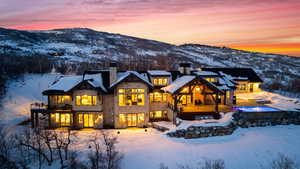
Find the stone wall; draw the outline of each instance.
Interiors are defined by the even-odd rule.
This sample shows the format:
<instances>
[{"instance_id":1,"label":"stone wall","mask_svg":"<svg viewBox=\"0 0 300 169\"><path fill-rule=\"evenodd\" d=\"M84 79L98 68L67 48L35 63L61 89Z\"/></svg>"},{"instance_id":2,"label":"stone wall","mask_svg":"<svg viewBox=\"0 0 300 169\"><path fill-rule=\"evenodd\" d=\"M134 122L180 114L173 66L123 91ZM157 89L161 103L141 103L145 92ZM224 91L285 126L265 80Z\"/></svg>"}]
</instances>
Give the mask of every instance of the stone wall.
<instances>
[{"instance_id":1,"label":"stone wall","mask_svg":"<svg viewBox=\"0 0 300 169\"><path fill-rule=\"evenodd\" d=\"M176 130L175 132L171 132L167 133L168 136L173 137L184 137L185 139L198 138L208 137L217 136L231 135L233 132L237 127L236 125L232 125L234 124L232 123L227 126L212 126L208 127L198 126L191 126L186 129Z\"/></svg>"},{"instance_id":2,"label":"stone wall","mask_svg":"<svg viewBox=\"0 0 300 169\"><path fill-rule=\"evenodd\" d=\"M167 133L168 137L176 137L180 138L181 137L186 139L199 138L217 136L231 135L238 127L244 128L253 127L259 127L279 125L290 125L288 124L300 125L300 112L286 111L288 112L280 111L278 112L258 112L252 113L254 112L248 113L242 112L233 114L233 120L229 125L225 126L208 126L210 127L204 126L191 126L186 129L179 129L175 131Z\"/></svg>"},{"instance_id":3,"label":"stone wall","mask_svg":"<svg viewBox=\"0 0 300 169\"><path fill-rule=\"evenodd\" d=\"M233 121L234 125L236 125L243 128L254 127L274 126L275 125L290 125L288 124L300 125L300 112L292 111L278 111L274 112L258 112L252 113L254 112L248 112L236 113L233 115L234 119Z\"/></svg>"}]
</instances>

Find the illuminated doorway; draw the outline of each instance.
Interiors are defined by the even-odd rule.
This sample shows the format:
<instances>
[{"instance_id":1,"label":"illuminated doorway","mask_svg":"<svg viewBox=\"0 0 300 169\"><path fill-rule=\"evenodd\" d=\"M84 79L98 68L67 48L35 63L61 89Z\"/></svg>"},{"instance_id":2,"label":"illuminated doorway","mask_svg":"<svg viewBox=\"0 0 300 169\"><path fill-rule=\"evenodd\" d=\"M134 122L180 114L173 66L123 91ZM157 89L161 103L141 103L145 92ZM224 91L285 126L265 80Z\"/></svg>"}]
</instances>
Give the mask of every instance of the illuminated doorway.
<instances>
[{"instance_id":1,"label":"illuminated doorway","mask_svg":"<svg viewBox=\"0 0 300 169\"><path fill-rule=\"evenodd\" d=\"M94 123L93 114L92 114L87 113L83 114L84 119L83 117L84 127L94 127Z\"/></svg>"},{"instance_id":2,"label":"illuminated doorway","mask_svg":"<svg viewBox=\"0 0 300 169\"><path fill-rule=\"evenodd\" d=\"M137 125L137 114L128 114L127 117L127 123L128 127L136 127Z\"/></svg>"}]
</instances>

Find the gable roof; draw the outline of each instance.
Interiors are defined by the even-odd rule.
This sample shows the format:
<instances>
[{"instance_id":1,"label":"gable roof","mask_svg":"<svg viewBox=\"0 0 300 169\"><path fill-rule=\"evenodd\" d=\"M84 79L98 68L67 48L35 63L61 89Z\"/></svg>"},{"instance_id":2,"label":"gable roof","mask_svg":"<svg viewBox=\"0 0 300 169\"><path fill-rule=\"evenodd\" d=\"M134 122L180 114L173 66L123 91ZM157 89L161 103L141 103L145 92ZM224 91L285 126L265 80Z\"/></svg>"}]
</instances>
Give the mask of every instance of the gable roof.
<instances>
[{"instance_id":1,"label":"gable roof","mask_svg":"<svg viewBox=\"0 0 300 169\"><path fill-rule=\"evenodd\" d=\"M87 74L83 76L81 75L65 76L61 76L58 80L53 83L52 84L49 88L42 92L46 95L52 93L62 94L68 92L83 82L87 82L88 83L95 88L99 88L103 91L105 92L107 91L103 85L102 83L103 83L101 74Z\"/></svg>"},{"instance_id":2,"label":"gable roof","mask_svg":"<svg viewBox=\"0 0 300 169\"><path fill-rule=\"evenodd\" d=\"M186 84L190 82L196 78L196 76L192 76L186 75L187 76L183 76L177 79L167 86L162 88L161 89L166 92L173 93L174 93L182 87L186 85Z\"/></svg>"},{"instance_id":3,"label":"gable roof","mask_svg":"<svg viewBox=\"0 0 300 169\"><path fill-rule=\"evenodd\" d=\"M135 71L127 71L125 72L119 72L118 75L117 80L112 84L111 84L109 88L111 89L115 87L117 85L123 81L128 77L131 75L135 76L136 77L142 81L143 82L147 84L148 86L153 87L152 83L150 83L146 74L142 74Z\"/></svg>"},{"instance_id":4,"label":"gable roof","mask_svg":"<svg viewBox=\"0 0 300 169\"><path fill-rule=\"evenodd\" d=\"M233 76L231 77L235 80L249 80L251 82L263 82L263 81L252 68L200 68L205 71L210 71L218 73L222 72L228 75Z\"/></svg>"},{"instance_id":5,"label":"gable roof","mask_svg":"<svg viewBox=\"0 0 300 169\"><path fill-rule=\"evenodd\" d=\"M150 76L171 76L171 73L167 71L163 70L149 70L151 71L146 71L148 72Z\"/></svg>"},{"instance_id":6,"label":"gable roof","mask_svg":"<svg viewBox=\"0 0 300 169\"><path fill-rule=\"evenodd\" d=\"M169 85L160 89L164 90L162 91L168 92L172 94L176 92L182 88L184 86L193 81L197 79L204 83L205 84L211 89L216 91L216 90L222 93L223 93L222 89L220 89L215 85L213 83L209 82L201 77L200 76L190 75L184 75L174 81Z\"/></svg>"},{"instance_id":7,"label":"gable roof","mask_svg":"<svg viewBox=\"0 0 300 169\"><path fill-rule=\"evenodd\" d=\"M194 72L193 73L200 76L218 76L218 74L214 72L210 71L196 71Z\"/></svg>"}]
</instances>

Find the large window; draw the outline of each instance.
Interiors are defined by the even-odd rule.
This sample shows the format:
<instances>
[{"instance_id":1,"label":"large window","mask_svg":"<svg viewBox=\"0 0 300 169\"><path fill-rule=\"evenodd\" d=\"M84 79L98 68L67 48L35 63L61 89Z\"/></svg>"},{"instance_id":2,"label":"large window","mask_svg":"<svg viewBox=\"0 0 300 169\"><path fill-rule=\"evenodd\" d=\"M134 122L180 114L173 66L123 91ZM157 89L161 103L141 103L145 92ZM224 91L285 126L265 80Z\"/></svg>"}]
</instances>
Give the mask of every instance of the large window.
<instances>
[{"instance_id":1,"label":"large window","mask_svg":"<svg viewBox=\"0 0 300 169\"><path fill-rule=\"evenodd\" d=\"M134 127L144 125L145 120L144 113L131 113L127 114L125 113L121 113L123 114L119 114L119 125L123 126L126 127L124 126L130 127Z\"/></svg>"},{"instance_id":2,"label":"large window","mask_svg":"<svg viewBox=\"0 0 300 169\"><path fill-rule=\"evenodd\" d=\"M163 93L156 92L152 93L150 95L150 101L153 102L167 102L167 93Z\"/></svg>"},{"instance_id":3,"label":"large window","mask_svg":"<svg viewBox=\"0 0 300 169\"><path fill-rule=\"evenodd\" d=\"M103 122L103 115L98 113L79 113L78 116L78 123L82 125L84 126L82 127L93 127L99 125L101 125Z\"/></svg>"},{"instance_id":4,"label":"large window","mask_svg":"<svg viewBox=\"0 0 300 169\"><path fill-rule=\"evenodd\" d=\"M154 78L153 80L153 84L156 86L163 86L167 85L168 81L168 79L166 78Z\"/></svg>"},{"instance_id":5,"label":"large window","mask_svg":"<svg viewBox=\"0 0 300 169\"><path fill-rule=\"evenodd\" d=\"M230 91L226 91L226 96L227 102L231 99L230 95Z\"/></svg>"},{"instance_id":6,"label":"large window","mask_svg":"<svg viewBox=\"0 0 300 169\"><path fill-rule=\"evenodd\" d=\"M246 84L239 84L238 87L239 90L246 90Z\"/></svg>"},{"instance_id":7,"label":"large window","mask_svg":"<svg viewBox=\"0 0 300 169\"><path fill-rule=\"evenodd\" d=\"M152 111L154 112L150 112L150 119L154 120L161 119L167 119L167 111Z\"/></svg>"},{"instance_id":8,"label":"large window","mask_svg":"<svg viewBox=\"0 0 300 169\"><path fill-rule=\"evenodd\" d=\"M76 105L79 106L95 106L97 103L97 96L81 95L83 96L76 96Z\"/></svg>"},{"instance_id":9,"label":"large window","mask_svg":"<svg viewBox=\"0 0 300 169\"><path fill-rule=\"evenodd\" d=\"M189 87L185 87L181 89L180 93L189 93Z\"/></svg>"},{"instance_id":10,"label":"large window","mask_svg":"<svg viewBox=\"0 0 300 169\"><path fill-rule=\"evenodd\" d=\"M180 102L179 103L183 105L190 104L191 104L191 96L189 95L182 95L180 98Z\"/></svg>"},{"instance_id":11,"label":"large window","mask_svg":"<svg viewBox=\"0 0 300 169\"><path fill-rule=\"evenodd\" d=\"M52 113L51 115L51 119L54 120L55 123L62 127L69 127L71 124L71 118L72 118L70 113Z\"/></svg>"},{"instance_id":12,"label":"large window","mask_svg":"<svg viewBox=\"0 0 300 169\"><path fill-rule=\"evenodd\" d=\"M54 104L63 104L70 103L71 101L71 97L67 95L53 95L48 97L50 97L50 100L53 105Z\"/></svg>"},{"instance_id":13,"label":"large window","mask_svg":"<svg viewBox=\"0 0 300 169\"><path fill-rule=\"evenodd\" d=\"M144 95L145 90L143 89L120 89L119 88L118 93L119 106L132 106L136 105L141 106L145 104L145 93Z\"/></svg>"}]
</instances>

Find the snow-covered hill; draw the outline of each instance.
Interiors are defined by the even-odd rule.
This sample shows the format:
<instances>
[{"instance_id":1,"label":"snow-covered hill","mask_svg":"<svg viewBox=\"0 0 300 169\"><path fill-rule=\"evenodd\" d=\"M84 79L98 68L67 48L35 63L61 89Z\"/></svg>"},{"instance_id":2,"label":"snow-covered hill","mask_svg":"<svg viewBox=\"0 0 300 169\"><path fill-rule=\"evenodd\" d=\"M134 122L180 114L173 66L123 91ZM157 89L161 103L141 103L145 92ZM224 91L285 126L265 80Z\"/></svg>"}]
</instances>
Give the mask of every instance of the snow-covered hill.
<instances>
[{"instance_id":1,"label":"snow-covered hill","mask_svg":"<svg viewBox=\"0 0 300 169\"><path fill-rule=\"evenodd\" d=\"M194 44L187 44L178 46L161 42L116 34L95 31L90 29L83 28L61 29L45 31L23 31L0 28L0 55L19 56L29 56L33 55L48 56L57 62L70 64L85 63L102 63L114 60L122 63L125 65L132 65L132 69L138 66L148 68L160 68L159 66L165 66L170 69L175 69L178 62L187 61L194 63L195 68L199 66L214 67L253 67L263 78L266 82L275 81L280 81L283 86L287 84L292 79L300 79L300 57L294 57L281 55L258 53L236 50L224 47L216 47Z\"/></svg>"},{"instance_id":2,"label":"snow-covered hill","mask_svg":"<svg viewBox=\"0 0 300 169\"><path fill-rule=\"evenodd\" d=\"M171 168L177 168L179 164L193 167L207 159L222 159L226 162L226 167L232 169L242 169L246 168L257 169L261 168L261 165L267 166L271 161L277 157L278 153L282 153L286 155L300 163L299 138L300 126L292 125L287 126L272 126L266 127L240 128L235 131L232 135L194 139L172 138L168 137L163 133L151 128L146 129L133 129L107 130L109 133L117 135L118 141L116 148L125 156L121 164L123 169L151 169L160 168L160 163L163 163ZM24 76L14 80L7 81L8 90L2 102L3 106L0 110L0 125L4 124L14 130L19 129L15 125L30 117L30 104L34 102L47 102L46 98L42 96L41 92L47 88L49 84L59 77L59 74L25 74ZM69 150L77 150L80 161L84 162L88 161L88 154L91 150L90 145L90 140L101 130L81 130L77 135L75 144ZM251 95L251 97L274 100L276 104L281 104L290 105L295 103L296 99L288 98L276 94L263 92ZM46 165L42 168L49 169L57 169L59 164L55 163L51 166ZM33 160L31 168L36 168L38 162ZM116 134L119 130L120 134Z\"/></svg>"}]
</instances>

